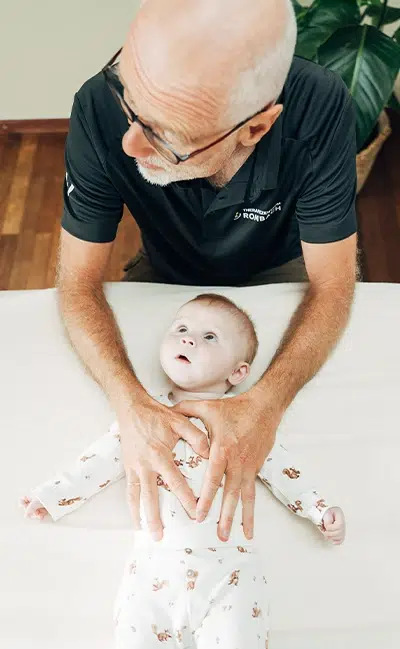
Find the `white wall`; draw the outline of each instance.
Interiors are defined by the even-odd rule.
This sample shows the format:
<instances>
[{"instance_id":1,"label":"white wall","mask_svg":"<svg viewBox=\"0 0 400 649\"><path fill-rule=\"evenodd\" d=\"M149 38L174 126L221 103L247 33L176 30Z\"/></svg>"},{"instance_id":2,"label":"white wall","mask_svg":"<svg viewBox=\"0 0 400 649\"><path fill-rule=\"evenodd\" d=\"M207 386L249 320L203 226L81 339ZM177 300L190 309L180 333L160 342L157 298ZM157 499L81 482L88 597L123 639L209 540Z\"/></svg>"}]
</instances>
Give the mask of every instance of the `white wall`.
<instances>
[{"instance_id":1,"label":"white wall","mask_svg":"<svg viewBox=\"0 0 400 649\"><path fill-rule=\"evenodd\" d=\"M86 79L95 74L123 43L129 24L140 4L140 0L70 0L62 3L58 0L0 0L0 119L69 118L74 93ZM391 6L400 6L400 0L390 0ZM311 0L304 0L305 5Z\"/></svg>"},{"instance_id":2,"label":"white wall","mask_svg":"<svg viewBox=\"0 0 400 649\"><path fill-rule=\"evenodd\" d=\"M64 118L69 116L74 94L83 82L98 71L123 43L130 23L139 5L139 0L69 0L65 3L58 0L0 0L0 119Z\"/></svg>"}]
</instances>

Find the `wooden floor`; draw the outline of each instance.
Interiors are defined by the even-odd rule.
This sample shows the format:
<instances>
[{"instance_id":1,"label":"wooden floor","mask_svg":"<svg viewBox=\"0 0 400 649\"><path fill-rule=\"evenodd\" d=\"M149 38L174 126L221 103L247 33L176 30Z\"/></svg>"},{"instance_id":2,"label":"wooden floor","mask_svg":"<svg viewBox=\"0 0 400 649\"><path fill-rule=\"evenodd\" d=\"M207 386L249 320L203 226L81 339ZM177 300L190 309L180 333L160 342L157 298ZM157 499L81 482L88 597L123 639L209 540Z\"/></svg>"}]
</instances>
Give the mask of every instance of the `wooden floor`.
<instances>
[{"instance_id":1,"label":"wooden floor","mask_svg":"<svg viewBox=\"0 0 400 649\"><path fill-rule=\"evenodd\" d=\"M49 288L54 286L56 256L59 236L62 207L62 187L64 175L63 153L65 136L59 134L27 135L9 135L0 135L0 290ZM400 117L391 113L393 134L385 144L377 160L371 175L357 200L360 240L363 256L364 280L376 282L400 282ZM118 281L123 273L122 266L137 251L140 241L139 231L130 214L126 211L119 229L105 281Z\"/></svg>"}]
</instances>

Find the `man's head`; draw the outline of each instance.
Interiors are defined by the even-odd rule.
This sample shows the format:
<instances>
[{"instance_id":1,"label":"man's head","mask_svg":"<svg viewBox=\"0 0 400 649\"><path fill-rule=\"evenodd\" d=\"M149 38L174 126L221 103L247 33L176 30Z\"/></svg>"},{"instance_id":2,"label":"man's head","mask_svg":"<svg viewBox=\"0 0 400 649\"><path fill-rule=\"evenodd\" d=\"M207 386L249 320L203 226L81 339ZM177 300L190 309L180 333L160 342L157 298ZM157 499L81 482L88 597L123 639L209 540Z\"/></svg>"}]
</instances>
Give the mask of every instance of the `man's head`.
<instances>
[{"instance_id":1,"label":"man's head","mask_svg":"<svg viewBox=\"0 0 400 649\"><path fill-rule=\"evenodd\" d=\"M213 142L242 121L270 106L220 143L187 161L174 165L163 158L150 144L138 123L132 124L123 139L123 148L126 154L135 158L142 175L151 182L162 185L175 181L201 177L211 178L227 165L232 158L252 148L269 130L281 112L283 106L274 104L282 90L293 56L296 37L296 23L291 0L201 0L146 0L131 26L120 58L119 75L125 89L125 99L135 113L180 155L188 154ZM152 169L144 166L149 164L157 167Z\"/></svg>"},{"instance_id":2,"label":"man's head","mask_svg":"<svg viewBox=\"0 0 400 649\"><path fill-rule=\"evenodd\" d=\"M254 326L249 316L229 299L217 294L201 294L180 308L171 326L164 336L160 352L161 365L171 381L181 389L194 392L225 392L246 379L258 348L258 341Z\"/></svg>"}]
</instances>

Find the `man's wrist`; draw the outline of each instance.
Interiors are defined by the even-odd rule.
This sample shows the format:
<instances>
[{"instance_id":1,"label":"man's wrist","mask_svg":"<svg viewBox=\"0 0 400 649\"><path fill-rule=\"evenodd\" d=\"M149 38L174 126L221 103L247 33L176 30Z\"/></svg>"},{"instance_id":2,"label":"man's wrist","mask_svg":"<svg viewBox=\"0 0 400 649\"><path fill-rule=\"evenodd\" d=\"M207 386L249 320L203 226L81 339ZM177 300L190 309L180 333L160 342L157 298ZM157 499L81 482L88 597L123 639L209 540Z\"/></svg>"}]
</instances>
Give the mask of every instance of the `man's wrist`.
<instances>
[{"instance_id":1,"label":"man's wrist","mask_svg":"<svg viewBox=\"0 0 400 649\"><path fill-rule=\"evenodd\" d=\"M276 385L267 372L255 385L253 385L247 393L251 401L252 405L257 411L261 410L278 412L282 417L289 404L286 396L283 392L278 390Z\"/></svg>"},{"instance_id":2,"label":"man's wrist","mask_svg":"<svg viewBox=\"0 0 400 649\"><path fill-rule=\"evenodd\" d=\"M107 391L112 406L118 417L118 418L128 413L139 404L147 401L150 397L140 382L132 373L124 377L120 377L119 380L114 382L112 387Z\"/></svg>"},{"instance_id":3,"label":"man's wrist","mask_svg":"<svg viewBox=\"0 0 400 649\"><path fill-rule=\"evenodd\" d=\"M274 399L274 395L263 381L261 381L255 385L244 395L247 399L246 408L249 414L251 421L251 429L255 431L257 436L261 434L266 445L266 454L269 453L276 439L276 434L285 413L285 410L279 402Z\"/></svg>"}]
</instances>

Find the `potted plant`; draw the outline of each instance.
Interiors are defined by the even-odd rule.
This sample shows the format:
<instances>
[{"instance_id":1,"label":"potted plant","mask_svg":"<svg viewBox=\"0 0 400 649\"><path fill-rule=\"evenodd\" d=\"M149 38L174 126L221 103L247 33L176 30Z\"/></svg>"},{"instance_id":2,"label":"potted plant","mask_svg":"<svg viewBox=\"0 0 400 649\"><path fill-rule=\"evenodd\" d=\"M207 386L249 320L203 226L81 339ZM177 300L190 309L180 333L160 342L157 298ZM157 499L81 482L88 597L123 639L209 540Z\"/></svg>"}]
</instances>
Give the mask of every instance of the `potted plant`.
<instances>
[{"instance_id":1,"label":"potted plant","mask_svg":"<svg viewBox=\"0 0 400 649\"><path fill-rule=\"evenodd\" d=\"M358 191L360 191L371 169L375 159L383 143L391 133L390 123L385 107L389 105L400 112L400 105L393 92L395 81L400 68L400 27L391 38L382 31L383 26L394 22L400 19L400 8L390 7L388 0L315 0L306 8L296 0L292 0L297 17L298 35L296 54L331 69L340 75L346 84L353 98L356 110Z\"/></svg>"}]
</instances>

